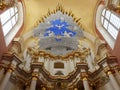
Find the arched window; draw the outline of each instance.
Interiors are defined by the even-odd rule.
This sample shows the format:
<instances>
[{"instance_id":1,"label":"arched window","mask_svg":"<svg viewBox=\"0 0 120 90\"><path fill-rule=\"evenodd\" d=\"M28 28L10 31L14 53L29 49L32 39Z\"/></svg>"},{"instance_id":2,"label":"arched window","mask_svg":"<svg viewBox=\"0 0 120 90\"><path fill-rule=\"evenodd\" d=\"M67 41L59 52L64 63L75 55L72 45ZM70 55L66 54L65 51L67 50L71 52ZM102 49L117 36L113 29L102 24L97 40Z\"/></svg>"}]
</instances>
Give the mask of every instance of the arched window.
<instances>
[{"instance_id":1,"label":"arched window","mask_svg":"<svg viewBox=\"0 0 120 90\"><path fill-rule=\"evenodd\" d=\"M10 31L10 29L11 31L13 27L14 27L18 20L18 9L15 5L14 7L12 7L7 10L3 13L1 15L1 22L4 35L5 37Z\"/></svg>"},{"instance_id":2,"label":"arched window","mask_svg":"<svg viewBox=\"0 0 120 90\"><path fill-rule=\"evenodd\" d=\"M105 31L106 29L108 33L116 40L118 33L120 29L120 16L117 15L113 12L107 9L103 9L101 17L101 22L102 24L105 29Z\"/></svg>"},{"instance_id":3,"label":"arched window","mask_svg":"<svg viewBox=\"0 0 120 90\"><path fill-rule=\"evenodd\" d=\"M9 44L20 29L23 24L23 7L21 2L19 2L15 5L17 6L14 6L8 9L0 15L0 19L2 27L3 33L5 38L6 46L10 45Z\"/></svg>"}]
</instances>

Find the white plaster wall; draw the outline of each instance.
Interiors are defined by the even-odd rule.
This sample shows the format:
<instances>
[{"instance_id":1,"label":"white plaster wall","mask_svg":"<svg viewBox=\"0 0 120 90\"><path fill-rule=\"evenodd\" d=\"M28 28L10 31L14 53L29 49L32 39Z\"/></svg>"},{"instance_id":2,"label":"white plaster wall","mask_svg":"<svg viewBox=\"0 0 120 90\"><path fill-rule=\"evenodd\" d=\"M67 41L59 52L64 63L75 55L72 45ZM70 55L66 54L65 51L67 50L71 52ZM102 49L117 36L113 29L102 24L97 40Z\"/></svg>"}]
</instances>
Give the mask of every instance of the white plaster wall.
<instances>
[{"instance_id":1,"label":"white plaster wall","mask_svg":"<svg viewBox=\"0 0 120 90\"><path fill-rule=\"evenodd\" d=\"M50 74L54 76L58 71L60 71L66 76L71 72L75 71L75 67L77 62L79 61L70 59L66 61L60 60L52 60L48 59L46 60L45 58L44 63L44 67ZM54 63L55 63L58 62L64 63L64 68L63 69L59 68L61 69L57 68L54 68Z\"/></svg>"}]
</instances>

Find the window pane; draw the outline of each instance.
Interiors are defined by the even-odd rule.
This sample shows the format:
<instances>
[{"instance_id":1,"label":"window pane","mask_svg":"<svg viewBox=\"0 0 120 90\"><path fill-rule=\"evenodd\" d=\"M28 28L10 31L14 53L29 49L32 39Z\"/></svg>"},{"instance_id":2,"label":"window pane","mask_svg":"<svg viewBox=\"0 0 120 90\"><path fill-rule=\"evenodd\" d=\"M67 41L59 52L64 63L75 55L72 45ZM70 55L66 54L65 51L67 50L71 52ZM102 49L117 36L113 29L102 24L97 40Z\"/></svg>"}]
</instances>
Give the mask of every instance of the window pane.
<instances>
[{"instance_id":1,"label":"window pane","mask_svg":"<svg viewBox=\"0 0 120 90\"><path fill-rule=\"evenodd\" d=\"M115 40L118 34L118 30L117 30L110 24L109 23L108 30L108 31Z\"/></svg>"},{"instance_id":2,"label":"window pane","mask_svg":"<svg viewBox=\"0 0 120 90\"><path fill-rule=\"evenodd\" d=\"M14 8L15 12L15 14L18 10L16 6Z\"/></svg>"},{"instance_id":3,"label":"window pane","mask_svg":"<svg viewBox=\"0 0 120 90\"><path fill-rule=\"evenodd\" d=\"M2 26L9 18L10 20L10 13L8 9L6 12L5 10L5 12L1 14L1 20Z\"/></svg>"},{"instance_id":4,"label":"window pane","mask_svg":"<svg viewBox=\"0 0 120 90\"><path fill-rule=\"evenodd\" d=\"M105 17L109 20L109 19L111 12L107 10L106 13Z\"/></svg>"},{"instance_id":5,"label":"window pane","mask_svg":"<svg viewBox=\"0 0 120 90\"><path fill-rule=\"evenodd\" d=\"M103 25L106 30L108 26L108 21L106 20L104 20L104 25Z\"/></svg>"},{"instance_id":6,"label":"window pane","mask_svg":"<svg viewBox=\"0 0 120 90\"><path fill-rule=\"evenodd\" d=\"M120 27L120 18L113 14L111 14L110 22L116 27L119 29Z\"/></svg>"},{"instance_id":7,"label":"window pane","mask_svg":"<svg viewBox=\"0 0 120 90\"><path fill-rule=\"evenodd\" d=\"M18 21L18 13L14 16L16 17L16 21Z\"/></svg>"},{"instance_id":8,"label":"window pane","mask_svg":"<svg viewBox=\"0 0 120 90\"><path fill-rule=\"evenodd\" d=\"M15 8L10 8L10 13L12 17L15 13L14 10L14 9Z\"/></svg>"},{"instance_id":9,"label":"window pane","mask_svg":"<svg viewBox=\"0 0 120 90\"><path fill-rule=\"evenodd\" d=\"M102 15L101 18L101 23L103 24L104 17Z\"/></svg>"},{"instance_id":10,"label":"window pane","mask_svg":"<svg viewBox=\"0 0 120 90\"><path fill-rule=\"evenodd\" d=\"M15 16L11 19L12 23L12 25L13 27L16 23Z\"/></svg>"},{"instance_id":11,"label":"window pane","mask_svg":"<svg viewBox=\"0 0 120 90\"><path fill-rule=\"evenodd\" d=\"M103 9L102 14L104 17L105 11L106 9Z\"/></svg>"},{"instance_id":12,"label":"window pane","mask_svg":"<svg viewBox=\"0 0 120 90\"><path fill-rule=\"evenodd\" d=\"M4 36L8 34L7 33L11 30L12 26L11 21L10 21L6 23L3 27Z\"/></svg>"}]
</instances>

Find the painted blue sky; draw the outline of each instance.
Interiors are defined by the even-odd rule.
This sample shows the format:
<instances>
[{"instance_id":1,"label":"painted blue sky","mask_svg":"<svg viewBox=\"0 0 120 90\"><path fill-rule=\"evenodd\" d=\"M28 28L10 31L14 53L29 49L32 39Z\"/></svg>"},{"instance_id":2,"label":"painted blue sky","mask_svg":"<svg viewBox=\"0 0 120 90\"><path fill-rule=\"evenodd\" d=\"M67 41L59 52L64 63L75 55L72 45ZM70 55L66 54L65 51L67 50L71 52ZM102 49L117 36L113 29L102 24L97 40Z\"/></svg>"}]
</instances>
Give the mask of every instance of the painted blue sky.
<instances>
[{"instance_id":1,"label":"painted blue sky","mask_svg":"<svg viewBox=\"0 0 120 90\"><path fill-rule=\"evenodd\" d=\"M72 37L76 35L76 32L73 31L68 28L70 26L66 21L62 21L59 19L57 19L50 22L51 23L51 27L46 29L44 36L53 36L51 35L56 36L65 36Z\"/></svg>"}]
</instances>

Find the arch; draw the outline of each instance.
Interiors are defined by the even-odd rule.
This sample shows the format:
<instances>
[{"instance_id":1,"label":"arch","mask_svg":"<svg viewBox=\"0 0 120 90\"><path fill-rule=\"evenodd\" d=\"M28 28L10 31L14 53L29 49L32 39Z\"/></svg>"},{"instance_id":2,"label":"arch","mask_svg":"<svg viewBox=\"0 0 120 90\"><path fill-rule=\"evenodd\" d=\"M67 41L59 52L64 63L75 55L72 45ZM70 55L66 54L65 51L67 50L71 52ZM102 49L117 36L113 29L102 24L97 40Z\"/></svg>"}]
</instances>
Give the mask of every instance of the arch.
<instances>
[{"instance_id":1,"label":"arch","mask_svg":"<svg viewBox=\"0 0 120 90\"><path fill-rule=\"evenodd\" d=\"M62 71L58 71L54 74L57 75L64 75Z\"/></svg>"}]
</instances>

